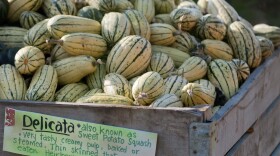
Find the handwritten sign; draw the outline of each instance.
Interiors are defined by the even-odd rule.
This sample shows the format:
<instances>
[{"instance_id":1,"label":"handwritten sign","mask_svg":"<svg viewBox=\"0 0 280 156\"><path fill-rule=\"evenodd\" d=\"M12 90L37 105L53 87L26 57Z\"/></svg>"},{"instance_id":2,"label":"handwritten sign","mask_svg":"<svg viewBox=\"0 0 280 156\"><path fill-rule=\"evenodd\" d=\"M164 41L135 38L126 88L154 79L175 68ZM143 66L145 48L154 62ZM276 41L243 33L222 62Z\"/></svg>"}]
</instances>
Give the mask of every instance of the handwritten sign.
<instances>
[{"instance_id":1,"label":"handwritten sign","mask_svg":"<svg viewBox=\"0 0 280 156\"><path fill-rule=\"evenodd\" d=\"M43 114L17 110L10 108L6 108L5 113L4 142L3 150L19 154L34 156L135 156L154 156L156 150L157 134L148 132L124 128L99 124L85 122L47 115Z\"/></svg>"}]
</instances>

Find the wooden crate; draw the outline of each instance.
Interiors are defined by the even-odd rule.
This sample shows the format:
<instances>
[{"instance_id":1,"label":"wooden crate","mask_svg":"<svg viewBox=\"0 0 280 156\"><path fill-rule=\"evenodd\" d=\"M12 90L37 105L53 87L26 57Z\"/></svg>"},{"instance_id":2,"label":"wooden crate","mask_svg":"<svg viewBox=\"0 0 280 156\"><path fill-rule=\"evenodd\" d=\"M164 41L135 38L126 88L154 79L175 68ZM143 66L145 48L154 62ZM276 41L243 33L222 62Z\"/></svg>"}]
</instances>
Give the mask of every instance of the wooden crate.
<instances>
[{"instance_id":1,"label":"wooden crate","mask_svg":"<svg viewBox=\"0 0 280 156\"><path fill-rule=\"evenodd\" d=\"M189 155L194 156L202 155L217 156L224 156L231 149L253 124L258 121L269 107L273 105L273 101L279 97L280 93L280 82L279 84L280 76L280 51L279 49L259 67L255 70L241 87L235 96L234 96L211 118L209 122L205 123L197 122L192 123L190 127L190 146ZM270 136L271 134L265 134L273 140L270 148L274 149L280 141L280 135ZM280 129L279 123L274 125L274 129ZM261 130L254 132L257 135L261 135ZM276 120L270 119L270 122L279 122ZM261 126L269 123L263 121ZM276 113L280 114L280 110L276 109ZM254 138L254 141L261 141ZM276 102L278 107L280 102Z\"/></svg>"},{"instance_id":2,"label":"wooden crate","mask_svg":"<svg viewBox=\"0 0 280 156\"><path fill-rule=\"evenodd\" d=\"M266 123L270 115L275 119L280 112L279 107L280 83L278 83L280 76L280 50L278 50L259 67L255 70L239 90L237 94L231 99L211 118L211 111L208 107L196 108L159 108L137 107L118 106L108 105L94 105L67 103L53 103L41 102L19 101L0 101L0 119L0 146L3 147L3 137L4 107L11 107L16 109L35 112L62 117L89 122L97 123L158 133L156 156L185 156L189 155L194 156L220 156L233 153L240 154L246 151L245 144L251 141L260 141L264 144L272 139L274 139L270 146L271 152L274 148L277 153L277 146L280 141L280 135L271 136L263 140L253 137L246 137L246 135L253 135L258 136L265 135L265 129L261 129L263 124L269 125L274 124L272 132L280 128L279 123L275 125L276 120L271 119ZM0 151L0 156L15 156L16 154ZM252 125L256 131L250 134L245 133ZM255 149L261 147L260 143ZM243 142L239 141L243 138ZM251 147L252 151L255 148ZM236 145L239 143L243 145Z\"/></svg>"}]
</instances>

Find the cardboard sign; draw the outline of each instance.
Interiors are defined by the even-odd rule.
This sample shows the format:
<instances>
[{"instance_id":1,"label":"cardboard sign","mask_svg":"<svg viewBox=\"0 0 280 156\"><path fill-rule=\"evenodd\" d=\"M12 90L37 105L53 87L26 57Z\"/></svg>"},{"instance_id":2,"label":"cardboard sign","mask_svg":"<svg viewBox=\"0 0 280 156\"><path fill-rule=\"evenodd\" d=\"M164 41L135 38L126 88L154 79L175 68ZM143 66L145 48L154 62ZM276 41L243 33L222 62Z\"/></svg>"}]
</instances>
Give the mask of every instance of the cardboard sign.
<instances>
[{"instance_id":1,"label":"cardboard sign","mask_svg":"<svg viewBox=\"0 0 280 156\"><path fill-rule=\"evenodd\" d=\"M157 134L148 132L124 128L86 122L69 119L31 112L17 110L10 108L6 108L3 147L3 151L6 151L24 155L37 156L134 156L154 156L156 150Z\"/></svg>"}]
</instances>

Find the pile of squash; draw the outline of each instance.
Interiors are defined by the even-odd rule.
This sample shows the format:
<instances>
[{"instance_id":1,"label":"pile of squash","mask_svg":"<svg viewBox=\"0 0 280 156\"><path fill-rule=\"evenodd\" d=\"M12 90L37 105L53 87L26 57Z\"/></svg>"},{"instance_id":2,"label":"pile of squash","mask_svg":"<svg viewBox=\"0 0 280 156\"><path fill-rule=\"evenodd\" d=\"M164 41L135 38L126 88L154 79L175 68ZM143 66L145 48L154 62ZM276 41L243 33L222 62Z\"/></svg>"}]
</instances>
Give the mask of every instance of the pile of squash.
<instances>
[{"instance_id":1,"label":"pile of squash","mask_svg":"<svg viewBox=\"0 0 280 156\"><path fill-rule=\"evenodd\" d=\"M196 1L172 0L0 0L0 87L0 99L7 100L52 101L88 103L117 104L130 106L137 105L155 107L190 107L202 104L208 104L212 106L221 106L235 94L253 70L269 57L280 44L280 27L261 24L253 26L247 21L238 15L237 11L228 3L224 0L200 0Z\"/></svg>"}]
</instances>

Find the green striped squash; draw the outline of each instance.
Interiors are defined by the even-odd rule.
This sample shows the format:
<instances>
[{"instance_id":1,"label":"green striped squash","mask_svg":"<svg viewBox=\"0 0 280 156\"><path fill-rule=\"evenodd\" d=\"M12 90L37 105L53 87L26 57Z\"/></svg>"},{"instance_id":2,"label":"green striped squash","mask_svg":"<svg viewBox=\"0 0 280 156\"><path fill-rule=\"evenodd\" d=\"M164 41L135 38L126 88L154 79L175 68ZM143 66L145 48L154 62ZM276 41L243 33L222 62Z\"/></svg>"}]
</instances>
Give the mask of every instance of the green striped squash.
<instances>
[{"instance_id":1,"label":"green striped squash","mask_svg":"<svg viewBox=\"0 0 280 156\"><path fill-rule=\"evenodd\" d=\"M89 5L94 7L101 11L106 13L114 11L117 9L117 0L88 0Z\"/></svg>"},{"instance_id":2,"label":"green striped squash","mask_svg":"<svg viewBox=\"0 0 280 156\"><path fill-rule=\"evenodd\" d=\"M236 58L243 60L248 64L250 68L255 68L259 66L261 62L262 56L260 45L260 44L255 35L252 29L240 21L236 21L234 22L228 26L227 33L227 38L228 42L232 48L235 59Z\"/></svg>"},{"instance_id":3,"label":"green striped squash","mask_svg":"<svg viewBox=\"0 0 280 156\"><path fill-rule=\"evenodd\" d=\"M126 16L122 13L115 12L112 12L105 14L103 19L102 20L101 24L102 34L103 37L107 42L110 47L114 46L116 42L117 42L121 39L129 35L130 35L130 33L131 25Z\"/></svg>"},{"instance_id":4,"label":"green striped squash","mask_svg":"<svg viewBox=\"0 0 280 156\"><path fill-rule=\"evenodd\" d=\"M82 101L82 100L90 98L92 96L94 96L94 94L99 93L103 93L105 92L101 89L97 88L94 88L90 90L83 95L75 101L77 102L78 101Z\"/></svg>"},{"instance_id":5,"label":"green striped squash","mask_svg":"<svg viewBox=\"0 0 280 156\"><path fill-rule=\"evenodd\" d=\"M207 73L208 66L207 65L206 60L205 62L202 58L195 56L191 56L193 57L188 58L181 66L172 73L173 74L184 76L188 81L194 81L203 78Z\"/></svg>"},{"instance_id":6,"label":"green striped squash","mask_svg":"<svg viewBox=\"0 0 280 156\"><path fill-rule=\"evenodd\" d=\"M175 48L164 46L156 45L152 45L152 53L157 53L159 52L167 54L170 58L171 57L174 62L176 68L177 67L178 67L182 65L186 59L190 58L190 55L187 53L182 51Z\"/></svg>"},{"instance_id":7,"label":"green striped squash","mask_svg":"<svg viewBox=\"0 0 280 156\"><path fill-rule=\"evenodd\" d=\"M16 69L15 67L9 64L4 64L0 66L0 99L9 100L23 100L27 89L26 84L24 79Z\"/></svg>"},{"instance_id":8,"label":"green striped squash","mask_svg":"<svg viewBox=\"0 0 280 156\"><path fill-rule=\"evenodd\" d=\"M155 15L155 5L153 0L135 0L134 5L135 9L141 12L146 18L149 23L151 23Z\"/></svg>"},{"instance_id":9,"label":"green striped squash","mask_svg":"<svg viewBox=\"0 0 280 156\"><path fill-rule=\"evenodd\" d=\"M179 97L181 97L181 90L188 82L189 81L182 76L176 75L172 75L170 76L165 79L164 80L165 90L164 94L174 94Z\"/></svg>"},{"instance_id":10,"label":"green striped squash","mask_svg":"<svg viewBox=\"0 0 280 156\"><path fill-rule=\"evenodd\" d=\"M33 46L38 48L44 52L46 55L46 53L50 53L50 51L52 47L53 46L47 43L46 44L46 40L51 38L51 34L49 32L47 28L47 23L49 19L46 19L36 24L30 29L28 31L25 35L24 38L24 45L27 46Z\"/></svg>"},{"instance_id":11,"label":"green striped squash","mask_svg":"<svg viewBox=\"0 0 280 156\"><path fill-rule=\"evenodd\" d=\"M173 23L171 19L169 14L159 14L155 15L152 21L152 23L163 23L171 25L173 25Z\"/></svg>"},{"instance_id":12,"label":"green striped squash","mask_svg":"<svg viewBox=\"0 0 280 156\"><path fill-rule=\"evenodd\" d=\"M130 22L131 26L130 36L131 35L138 35L147 39L148 41L150 38L151 32L149 23L146 18L141 12L137 10L130 9L125 11L124 12L124 13Z\"/></svg>"},{"instance_id":13,"label":"green striped squash","mask_svg":"<svg viewBox=\"0 0 280 156\"><path fill-rule=\"evenodd\" d=\"M99 89L103 89L103 85L104 79L107 73L106 72L106 64L98 64L97 63L95 72L91 73L85 77L86 81L86 82L90 89L98 88Z\"/></svg>"},{"instance_id":14,"label":"green striped squash","mask_svg":"<svg viewBox=\"0 0 280 156\"><path fill-rule=\"evenodd\" d=\"M45 64L45 56L43 52L39 49L35 47L31 46L24 46L26 47L22 48L16 53L15 58L15 66L17 70L18 70L20 74L32 74L41 66Z\"/></svg>"},{"instance_id":15,"label":"green striped squash","mask_svg":"<svg viewBox=\"0 0 280 156\"><path fill-rule=\"evenodd\" d=\"M111 50L107 58L106 65L106 70L109 74L110 73L114 72L122 75L126 78L129 79L133 77L137 76L143 73L146 69L150 62L152 54L151 50L151 46L150 42L146 39L142 37L135 35L131 35L121 39L120 41L116 43L114 47Z\"/></svg>"},{"instance_id":16,"label":"green striped squash","mask_svg":"<svg viewBox=\"0 0 280 156\"><path fill-rule=\"evenodd\" d=\"M54 99L55 92L57 87L58 79L57 73L54 67L49 65L44 65L39 67L34 74L31 81L26 93L25 98L25 100L38 101L53 101Z\"/></svg>"},{"instance_id":17,"label":"green striped squash","mask_svg":"<svg viewBox=\"0 0 280 156\"><path fill-rule=\"evenodd\" d=\"M26 28L24 29L29 29L33 27L33 26L41 21L42 21L47 18L43 15L37 12L33 11L25 11L21 13L20 16L19 20L21 27Z\"/></svg>"},{"instance_id":18,"label":"green striped squash","mask_svg":"<svg viewBox=\"0 0 280 156\"><path fill-rule=\"evenodd\" d=\"M37 11L41 6L43 2L43 0L8 0L9 2L9 7L8 16L7 18L10 23L14 23L19 21L20 16L22 12L27 11Z\"/></svg>"},{"instance_id":19,"label":"green striped squash","mask_svg":"<svg viewBox=\"0 0 280 156\"><path fill-rule=\"evenodd\" d=\"M180 30L185 31L192 31L195 27L199 19L203 16L200 10L199 9L189 8L176 8L178 9L174 9L170 14L170 16L172 20L173 21L175 26Z\"/></svg>"},{"instance_id":20,"label":"green striped squash","mask_svg":"<svg viewBox=\"0 0 280 156\"><path fill-rule=\"evenodd\" d=\"M249 76L250 74L250 69L248 65L245 61L238 59L234 59L229 62L232 66L233 67L234 67L237 73L238 81L239 81L239 85L245 81Z\"/></svg>"},{"instance_id":21,"label":"green striped squash","mask_svg":"<svg viewBox=\"0 0 280 156\"><path fill-rule=\"evenodd\" d=\"M46 15L46 16L50 18L56 15L76 15L77 10L75 4L70 0L44 0L42 5L42 9Z\"/></svg>"},{"instance_id":22,"label":"green striped squash","mask_svg":"<svg viewBox=\"0 0 280 156\"><path fill-rule=\"evenodd\" d=\"M262 56L262 60L266 59L267 58L272 55L272 54L274 50L274 46L273 42L269 39L265 37L261 36L256 36L256 37L260 43L261 50Z\"/></svg>"},{"instance_id":23,"label":"green striped squash","mask_svg":"<svg viewBox=\"0 0 280 156\"><path fill-rule=\"evenodd\" d=\"M154 24L150 24L151 33L150 40L151 44L156 45L160 45L167 46L173 44L175 41L176 40L174 36L177 31L173 26L168 24L162 23L152 23Z\"/></svg>"},{"instance_id":24,"label":"green striped squash","mask_svg":"<svg viewBox=\"0 0 280 156\"><path fill-rule=\"evenodd\" d=\"M230 99L237 91L239 87L237 72L235 68L228 62L221 59L216 59L210 62L207 74L208 78L213 85L221 90L227 99Z\"/></svg>"},{"instance_id":25,"label":"green striped squash","mask_svg":"<svg viewBox=\"0 0 280 156\"><path fill-rule=\"evenodd\" d=\"M76 102L78 99L89 91L89 87L86 84L82 83L70 83L72 84L68 84L59 89L55 94L54 99L54 101L65 102Z\"/></svg>"},{"instance_id":26,"label":"green striped squash","mask_svg":"<svg viewBox=\"0 0 280 156\"><path fill-rule=\"evenodd\" d=\"M160 74L156 72L150 71L151 72L147 72L140 76L135 82L132 87L132 93L133 97L138 105L142 105L146 106L151 104L152 102L158 98L163 94L165 90L164 81Z\"/></svg>"},{"instance_id":27,"label":"green striped squash","mask_svg":"<svg viewBox=\"0 0 280 156\"><path fill-rule=\"evenodd\" d=\"M130 79L129 80L130 85L133 86L134 83L137 79L138 78L141 76L137 76L135 77L134 77Z\"/></svg>"},{"instance_id":28,"label":"green striped squash","mask_svg":"<svg viewBox=\"0 0 280 156\"><path fill-rule=\"evenodd\" d=\"M156 14L160 14L169 13L174 9L176 8L176 6L174 0L154 0L155 6L155 10Z\"/></svg>"},{"instance_id":29,"label":"green striped squash","mask_svg":"<svg viewBox=\"0 0 280 156\"><path fill-rule=\"evenodd\" d=\"M67 84L79 82L82 78L89 74L94 72L96 69L96 65L97 63L95 59L91 56L83 55L78 55L80 56L75 56L62 59L63 60L56 61L52 63L52 66L56 69L58 77L58 84L61 85L65 85Z\"/></svg>"},{"instance_id":30,"label":"green striped squash","mask_svg":"<svg viewBox=\"0 0 280 156\"><path fill-rule=\"evenodd\" d=\"M134 6L130 1L126 0L115 0L116 2L116 7L115 11L118 12L124 13L123 12L126 10L135 8L134 7Z\"/></svg>"},{"instance_id":31,"label":"green striped squash","mask_svg":"<svg viewBox=\"0 0 280 156\"><path fill-rule=\"evenodd\" d=\"M58 39L62 38L65 35L73 33L85 33L100 34L101 30L101 25L98 21L86 18L70 15L57 15L51 18L50 18L47 24L47 28L53 38Z\"/></svg>"},{"instance_id":32,"label":"green striped squash","mask_svg":"<svg viewBox=\"0 0 280 156\"><path fill-rule=\"evenodd\" d=\"M179 98L174 94L165 94L163 95L157 99L152 103L151 104L149 107L182 107L184 106L180 98Z\"/></svg>"},{"instance_id":33,"label":"green striped squash","mask_svg":"<svg viewBox=\"0 0 280 156\"><path fill-rule=\"evenodd\" d=\"M70 54L65 51L62 47L63 46L57 45L56 45L52 48L51 53L51 60L52 62L60 60L66 58L73 56L73 55Z\"/></svg>"},{"instance_id":34,"label":"green striped squash","mask_svg":"<svg viewBox=\"0 0 280 156\"><path fill-rule=\"evenodd\" d=\"M181 1L177 6L177 8L189 8L200 9L198 5L193 1L192 0L188 0L186 1Z\"/></svg>"},{"instance_id":35,"label":"green striped squash","mask_svg":"<svg viewBox=\"0 0 280 156\"><path fill-rule=\"evenodd\" d=\"M91 96L87 96L83 98L81 98L76 101L78 103L84 103L101 104L107 104L120 105L124 105L129 106L133 105L133 100L130 99L130 98L120 95L114 95L103 93L95 93L95 94Z\"/></svg>"},{"instance_id":36,"label":"green striped squash","mask_svg":"<svg viewBox=\"0 0 280 156\"><path fill-rule=\"evenodd\" d=\"M10 26L3 26L1 27L0 28L0 43L4 44L7 48L12 48L17 47L22 48L24 46L23 41L24 36L27 32L29 30L20 27Z\"/></svg>"},{"instance_id":37,"label":"green striped squash","mask_svg":"<svg viewBox=\"0 0 280 156\"><path fill-rule=\"evenodd\" d=\"M219 40L223 40L226 34L227 28L226 24L220 19L218 17L211 14L209 14L202 16L198 21L198 22L196 26L196 32L197 36L198 36L202 39L208 39Z\"/></svg>"},{"instance_id":38,"label":"green striped squash","mask_svg":"<svg viewBox=\"0 0 280 156\"><path fill-rule=\"evenodd\" d=\"M131 89L132 87L129 83L127 79L121 75L119 74L114 73L110 73L106 75L104 79L104 88L103 86L104 93L109 94L116 95L120 95L125 96L131 99L132 99Z\"/></svg>"},{"instance_id":39,"label":"green striped squash","mask_svg":"<svg viewBox=\"0 0 280 156\"><path fill-rule=\"evenodd\" d=\"M160 52L158 53L153 53L152 56L151 61L148 67L147 66L147 71L153 71L157 72L164 78L168 77L172 71L173 71L175 67L174 62L171 57L170 57L166 54Z\"/></svg>"},{"instance_id":40,"label":"green striped squash","mask_svg":"<svg viewBox=\"0 0 280 156\"><path fill-rule=\"evenodd\" d=\"M181 99L186 107L190 107L202 104L205 104L214 105L214 104L216 97L216 92L212 92L214 91L208 89L208 88L201 84L195 83L189 83L183 87L181 91Z\"/></svg>"},{"instance_id":41,"label":"green striped squash","mask_svg":"<svg viewBox=\"0 0 280 156\"><path fill-rule=\"evenodd\" d=\"M215 87L209 80L205 79L200 79L195 81L192 83L197 83L202 85L209 89L210 91L215 92L216 88L215 90Z\"/></svg>"},{"instance_id":42,"label":"green striped squash","mask_svg":"<svg viewBox=\"0 0 280 156\"><path fill-rule=\"evenodd\" d=\"M102 20L104 15L103 14L101 11L92 6L86 6L82 8L78 11L77 16L87 18L94 20L95 20L101 23Z\"/></svg>"},{"instance_id":43,"label":"green striped squash","mask_svg":"<svg viewBox=\"0 0 280 156\"><path fill-rule=\"evenodd\" d=\"M190 54L191 51L196 48L196 47L198 43L194 36L193 36L187 32L182 32L178 34L177 34L173 37L175 37L175 41L172 45L171 43L171 47L175 48L182 51Z\"/></svg>"}]
</instances>

